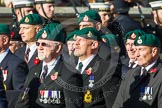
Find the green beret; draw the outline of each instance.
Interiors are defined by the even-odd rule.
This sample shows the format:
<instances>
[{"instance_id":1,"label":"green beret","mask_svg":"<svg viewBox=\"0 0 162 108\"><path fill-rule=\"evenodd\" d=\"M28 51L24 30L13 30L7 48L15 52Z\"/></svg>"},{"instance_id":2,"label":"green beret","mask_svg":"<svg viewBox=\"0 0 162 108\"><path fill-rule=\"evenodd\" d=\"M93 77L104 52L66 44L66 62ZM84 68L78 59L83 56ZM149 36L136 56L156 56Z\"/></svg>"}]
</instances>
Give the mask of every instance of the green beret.
<instances>
[{"instance_id":1,"label":"green beret","mask_svg":"<svg viewBox=\"0 0 162 108\"><path fill-rule=\"evenodd\" d=\"M83 38L89 39L101 41L101 33L98 31L96 31L98 30L92 27L87 27L85 28L84 28L80 30L76 33L76 36L85 37ZM74 38L75 40L75 37Z\"/></svg>"},{"instance_id":2,"label":"green beret","mask_svg":"<svg viewBox=\"0 0 162 108\"><path fill-rule=\"evenodd\" d=\"M136 40L134 39L138 38L138 36L140 36L144 34L145 34L145 32L139 29L138 29L131 31L127 33L126 34L124 38L125 43L127 40L127 39Z\"/></svg>"},{"instance_id":3,"label":"green beret","mask_svg":"<svg viewBox=\"0 0 162 108\"><path fill-rule=\"evenodd\" d=\"M75 36L78 31L79 30L77 30L75 30L71 32L67 35L66 39L66 43L68 41L75 41L74 38L74 34Z\"/></svg>"},{"instance_id":4,"label":"green beret","mask_svg":"<svg viewBox=\"0 0 162 108\"><path fill-rule=\"evenodd\" d=\"M41 39L55 41L62 42L63 43L65 39L64 33L65 33L62 25L57 23L51 23L49 24L48 24L42 29L37 33L36 37L37 39Z\"/></svg>"},{"instance_id":5,"label":"green beret","mask_svg":"<svg viewBox=\"0 0 162 108\"><path fill-rule=\"evenodd\" d=\"M41 16L37 14L29 14L27 15L20 20L19 24L24 24L37 25L42 25L44 21L43 20Z\"/></svg>"},{"instance_id":6,"label":"green beret","mask_svg":"<svg viewBox=\"0 0 162 108\"><path fill-rule=\"evenodd\" d=\"M102 39L106 39L106 43L111 46L118 46L119 42L118 36L117 36L113 34L106 34L101 36Z\"/></svg>"},{"instance_id":7,"label":"green beret","mask_svg":"<svg viewBox=\"0 0 162 108\"><path fill-rule=\"evenodd\" d=\"M35 0L35 4L39 4L46 3L54 3L54 0Z\"/></svg>"},{"instance_id":8,"label":"green beret","mask_svg":"<svg viewBox=\"0 0 162 108\"><path fill-rule=\"evenodd\" d=\"M101 18L97 11L95 10L89 10L85 12L80 14L78 19L78 23L83 22L97 22L95 21L99 22L103 22L101 20Z\"/></svg>"},{"instance_id":9,"label":"green beret","mask_svg":"<svg viewBox=\"0 0 162 108\"><path fill-rule=\"evenodd\" d=\"M135 43L134 41L135 46L145 46L158 47L159 47L160 49L161 45L159 38L152 34L143 34L143 35L138 37L137 39L136 37Z\"/></svg>"},{"instance_id":10,"label":"green beret","mask_svg":"<svg viewBox=\"0 0 162 108\"><path fill-rule=\"evenodd\" d=\"M8 25L4 24L1 23L0 26L0 34L10 34L11 33L10 28Z\"/></svg>"}]
</instances>

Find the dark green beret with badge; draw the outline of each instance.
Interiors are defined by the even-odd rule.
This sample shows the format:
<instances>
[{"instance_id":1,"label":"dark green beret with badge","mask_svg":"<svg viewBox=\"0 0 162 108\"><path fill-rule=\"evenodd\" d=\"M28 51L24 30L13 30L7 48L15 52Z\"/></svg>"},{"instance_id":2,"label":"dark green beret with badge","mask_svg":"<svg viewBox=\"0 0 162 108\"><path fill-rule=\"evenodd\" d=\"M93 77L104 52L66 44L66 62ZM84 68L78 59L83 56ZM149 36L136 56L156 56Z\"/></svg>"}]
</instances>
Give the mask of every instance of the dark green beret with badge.
<instances>
[{"instance_id":1,"label":"dark green beret with badge","mask_svg":"<svg viewBox=\"0 0 162 108\"><path fill-rule=\"evenodd\" d=\"M77 30L75 30L71 32L67 35L66 39L66 43L68 41L75 41L74 38L74 34L75 36L78 31L79 30Z\"/></svg>"},{"instance_id":2,"label":"dark green beret with badge","mask_svg":"<svg viewBox=\"0 0 162 108\"><path fill-rule=\"evenodd\" d=\"M92 27L87 27L85 28L84 28L80 30L76 33L76 36L78 36L88 39L96 40L101 41L101 33L98 31L96 31L98 30ZM75 35L74 38L75 40Z\"/></svg>"},{"instance_id":3,"label":"dark green beret with badge","mask_svg":"<svg viewBox=\"0 0 162 108\"><path fill-rule=\"evenodd\" d=\"M140 36L144 34L146 34L143 30L137 29L132 31L131 31L126 34L124 38L125 43L127 40L127 39L136 40L134 39L138 38L138 36Z\"/></svg>"},{"instance_id":4,"label":"dark green beret with badge","mask_svg":"<svg viewBox=\"0 0 162 108\"><path fill-rule=\"evenodd\" d=\"M10 34L11 33L10 28L7 24L2 24L1 22L0 27L0 34Z\"/></svg>"},{"instance_id":5,"label":"dark green beret with badge","mask_svg":"<svg viewBox=\"0 0 162 108\"><path fill-rule=\"evenodd\" d=\"M35 0L36 5L37 4L48 3L54 3L54 0Z\"/></svg>"},{"instance_id":6,"label":"dark green beret with badge","mask_svg":"<svg viewBox=\"0 0 162 108\"><path fill-rule=\"evenodd\" d=\"M36 25L42 25L44 21L43 20L41 16L37 14L29 14L25 16L20 20L19 24L23 24Z\"/></svg>"},{"instance_id":7,"label":"dark green beret with badge","mask_svg":"<svg viewBox=\"0 0 162 108\"><path fill-rule=\"evenodd\" d=\"M159 38L152 34L143 34L143 35L138 37L137 39L136 37L135 43L134 41L135 46L145 46L158 47L159 47L160 49L161 45Z\"/></svg>"},{"instance_id":8,"label":"dark green beret with badge","mask_svg":"<svg viewBox=\"0 0 162 108\"><path fill-rule=\"evenodd\" d=\"M106 34L101 36L102 40L108 44L108 45L113 46L118 46L119 45L119 41L118 36L117 36L113 34Z\"/></svg>"},{"instance_id":9,"label":"dark green beret with badge","mask_svg":"<svg viewBox=\"0 0 162 108\"><path fill-rule=\"evenodd\" d=\"M62 25L57 23L51 23L47 25L46 24L45 28L41 29L38 33L37 32L36 39L41 39L55 41L62 42L63 43L65 41L64 30Z\"/></svg>"},{"instance_id":10,"label":"dark green beret with badge","mask_svg":"<svg viewBox=\"0 0 162 108\"><path fill-rule=\"evenodd\" d=\"M78 23L83 22L102 22L101 19L101 18L97 11L95 10L89 10L85 12L80 14L78 19Z\"/></svg>"}]
</instances>

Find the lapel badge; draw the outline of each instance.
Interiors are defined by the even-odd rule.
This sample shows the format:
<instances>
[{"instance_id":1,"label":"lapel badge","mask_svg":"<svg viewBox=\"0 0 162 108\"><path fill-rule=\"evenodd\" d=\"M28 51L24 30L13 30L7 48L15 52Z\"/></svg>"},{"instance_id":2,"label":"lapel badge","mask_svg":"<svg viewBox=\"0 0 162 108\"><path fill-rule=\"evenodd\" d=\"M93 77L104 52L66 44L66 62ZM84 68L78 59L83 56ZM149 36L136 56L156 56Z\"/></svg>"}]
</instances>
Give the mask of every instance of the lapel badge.
<instances>
[{"instance_id":1,"label":"lapel badge","mask_svg":"<svg viewBox=\"0 0 162 108\"><path fill-rule=\"evenodd\" d=\"M153 96L153 87L146 87L142 86L141 91L141 95L139 100L142 101L148 100L152 100L153 98L152 94Z\"/></svg>"},{"instance_id":2,"label":"lapel badge","mask_svg":"<svg viewBox=\"0 0 162 108\"><path fill-rule=\"evenodd\" d=\"M83 19L84 22L87 22L89 19L87 15L85 15Z\"/></svg>"},{"instance_id":3,"label":"lapel badge","mask_svg":"<svg viewBox=\"0 0 162 108\"><path fill-rule=\"evenodd\" d=\"M142 44L142 41L140 37L139 37L137 42L138 44Z\"/></svg>"},{"instance_id":4,"label":"lapel badge","mask_svg":"<svg viewBox=\"0 0 162 108\"><path fill-rule=\"evenodd\" d=\"M5 92L7 89L7 87L5 83L3 84L4 88Z\"/></svg>"},{"instance_id":5,"label":"lapel badge","mask_svg":"<svg viewBox=\"0 0 162 108\"><path fill-rule=\"evenodd\" d=\"M90 91L91 90L87 90L84 96L84 102L89 103L93 102L92 101L92 95Z\"/></svg>"},{"instance_id":6,"label":"lapel badge","mask_svg":"<svg viewBox=\"0 0 162 108\"><path fill-rule=\"evenodd\" d=\"M136 37L136 34L134 33L132 33L130 37L133 41Z\"/></svg>"},{"instance_id":7,"label":"lapel badge","mask_svg":"<svg viewBox=\"0 0 162 108\"><path fill-rule=\"evenodd\" d=\"M45 39L47 37L47 33L44 29L43 35L42 33L42 38Z\"/></svg>"},{"instance_id":8,"label":"lapel badge","mask_svg":"<svg viewBox=\"0 0 162 108\"><path fill-rule=\"evenodd\" d=\"M90 39L92 36L92 32L90 30L89 33L87 35Z\"/></svg>"},{"instance_id":9,"label":"lapel badge","mask_svg":"<svg viewBox=\"0 0 162 108\"><path fill-rule=\"evenodd\" d=\"M55 72L55 73L51 75L51 80L56 80L58 77L58 72Z\"/></svg>"},{"instance_id":10,"label":"lapel badge","mask_svg":"<svg viewBox=\"0 0 162 108\"><path fill-rule=\"evenodd\" d=\"M25 19L25 23L28 23L29 22L29 18L27 16Z\"/></svg>"}]
</instances>

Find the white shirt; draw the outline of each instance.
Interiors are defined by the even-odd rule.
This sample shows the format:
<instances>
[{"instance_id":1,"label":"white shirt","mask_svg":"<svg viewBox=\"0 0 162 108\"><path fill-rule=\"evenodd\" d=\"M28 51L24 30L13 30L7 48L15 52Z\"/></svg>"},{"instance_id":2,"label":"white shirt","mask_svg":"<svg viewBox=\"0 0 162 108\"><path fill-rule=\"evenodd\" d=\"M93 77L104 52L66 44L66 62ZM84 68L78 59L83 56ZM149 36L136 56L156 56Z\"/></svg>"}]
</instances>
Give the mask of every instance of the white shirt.
<instances>
[{"instance_id":1,"label":"white shirt","mask_svg":"<svg viewBox=\"0 0 162 108\"><path fill-rule=\"evenodd\" d=\"M133 68L137 67L138 63L138 61L134 61L133 67L131 68ZM127 67L131 67L131 62L129 60L129 66Z\"/></svg>"},{"instance_id":2,"label":"white shirt","mask_svg":"<svg viewBox=\"0 0 162 108\"><path fill-rule=\"evenodd\" d=\"M42 71L40 76L42 76L43 72L44 69L43 69L46 64L48 68L47 73L46 77L48 74L49 74L56 65L60 58L60 55L56 60L52 61L51 62L47 64L44 62L43 61Z\"/></svg>"},{"instance_id":3,"label":"white shirt","mask_svg":"<svg viewBox=\"0 0 162 108\"><path fill-rule=\"evenodd\" d=\"M30 48L29 56L28 61L32 58L33 55L37 48L36 44L33 44L33 45L29 47L28 44L26 47L26 51L24 52L26 52L28 48Z\"/></svg>"},{"instance_id":4,"label":"white shirt","mask_svg":"<svg viewBox=\"0 0 162 108\"><path fill-rule=\"evenodd\" d=\"M79 59L78 61L78 65L77 63L76 69L79 70L79 64L81 61L83 65L81 73L82 75L85 69L92 60L96 55L93 55L91 56L86 59L82 61Z\"/></svg>"},{"instance_id":5,"label":"white shirt","mask_svg":"<svg viewBox=\"0 0 162 108\"><path fill-rule=\"evenodd\" d=\"M9 49L6 50L6 51L0 54L0 63L1 63L8 53L9 51Z\"/></svg>"},{"instance_id":6,"label":"white shirt","mask_svg":"<svg viewBox=\"0 0 162 108\"><path fill-rule=\"evenodd\" d=\"M146 67L142 67L141 70L140 76L141 75L143 74L142 69L144 68L148 71L149 70L154 66L157 61L158 60L155 61Z\"/></svg>"}]
</instances>

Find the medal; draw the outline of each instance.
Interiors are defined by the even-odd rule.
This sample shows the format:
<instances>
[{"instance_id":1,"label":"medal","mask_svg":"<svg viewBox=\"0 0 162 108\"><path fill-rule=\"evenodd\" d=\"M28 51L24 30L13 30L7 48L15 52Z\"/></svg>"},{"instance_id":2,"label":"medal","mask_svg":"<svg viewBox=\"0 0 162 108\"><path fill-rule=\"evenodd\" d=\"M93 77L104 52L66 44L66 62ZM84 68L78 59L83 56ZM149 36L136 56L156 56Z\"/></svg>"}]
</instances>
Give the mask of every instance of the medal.
<instances>
[{"instance_id":1,"label":"medal","mask_svg":"<svg viewBox=\"0 0 162 108\"><path fill-rule=\"evenodd\" d=\"M91 88L95 85L93 84L94 82L94 77L95 76L91 75L89 81L89 85L87 85Z\"/></svg>"},{"instance_id":2,"label":"medal","mask_svg":"<svg viewBox=\"0 0 162 108\"><path fill-rule=\"evenodd\" d=\"M84 96L84 102L89 103L93 102L92 101L92 93L91 95L90 90L87 90L86 94Z\"/></svg>"},{"instance_id":3,"label":"medal","mask_svg":"<svg viewBox=\"0 0 162 108\"><path fill-rule=\"evenodd\" d=\"M50 105L52 96L52 91L49 90L48 93L48 102Z\"/></svg>"},{"instance_id":4,"label":"medal","mask_svg":"<svg viewBox=\"0 0 162 108\"><path fill-rule=\"evenodd\" d=\"M39 99L41 103L43 102L44 94L44 90L40 90L40 95L41 95L40 99Z\"/></svg>"},{"instance_id":5,"label":"medal","mask_svg":"<svg viewBox=\"0 0 162 108\"><path fill-rule=\"evenodd\" d=\"M5 83L2 85L4 85L4 89L6 92L7 88L7 87Z\"/></svg>"},{"instance_id":6,"label":"medal","mask_svg":"<svg viewBox=\"0 0 162 108\"><path fill-rule=\"evenodd\" d=\"M3 76L3 81L6 81L7 77L7 72L8 74L7 70L2 70Z\"/></svg>"},{"instance_id":7,"label":"medal","mask_svg":"<svg viewBox=\"0 0 162 108\"><path fill-rule=\"evenodd\" d=\"M47 101L48 97L48 90L45 90L44 93L44 104L47 104L48 100Z\"/></svg>"},{"instance_id":8,"label":"medal","mask_svg":"<svg viewBox=\"0 0 162 108\"><path fill-rule=\"evenodd\" d=\"M142 86L141 90L141 94L140 101L151 100L152 100L153 88L151 87L146 87Z\"/></svg>"}]
</instances>

